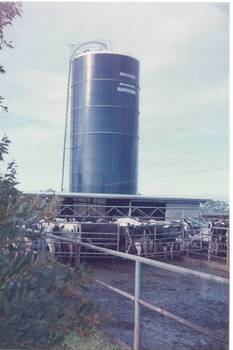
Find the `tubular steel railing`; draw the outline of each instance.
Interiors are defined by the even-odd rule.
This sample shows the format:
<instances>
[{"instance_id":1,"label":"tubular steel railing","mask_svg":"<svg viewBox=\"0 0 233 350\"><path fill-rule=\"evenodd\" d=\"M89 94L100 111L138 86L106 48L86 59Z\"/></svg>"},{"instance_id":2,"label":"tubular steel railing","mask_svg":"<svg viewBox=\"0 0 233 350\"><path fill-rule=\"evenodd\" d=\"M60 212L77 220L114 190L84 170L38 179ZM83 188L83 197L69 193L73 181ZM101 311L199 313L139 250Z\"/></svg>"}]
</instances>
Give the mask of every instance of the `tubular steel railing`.
<instances>
[{"instance_id":1,"label":"tubular steel railing","mask_svg":"<svg viewBox=\"0 0 233 350\"><path fill-rule=\"evenodd\" d=\"M192 253L203 258L206 258L208 262L215 261L221 261L225 263L228 270L229 267L229 235L230 231L229 227L214 227L210 230L208 236L200 237L201 245L199 249L194 249L191 245L190 249L186 249L186 254ZM224 238L225 242L222 241Z\"/></svg>"},{"instance_id":2,"label":"tubular steel railing","mask_svg":"<svg viewBox=\"0 0 233 350\"><path fill-rule=\"evenodd\" d=\"M81 218L79 219L88 218L98 219L103 218L119 218L127 216L132 218L136 217L139 219L149 219L164 220L172 215L178 218L182 219L185 217L191 217L200 218L202 217L202 213L201 209L197 208L175 207L158 206L134 205L116 205L94 204L62 204L56 215L62 218Z\"/></svg>"},{"instance_id":3,"label":"tubular steel railing","mask_svg":"<svg viewBox=\"0 0 233 350\"><path fill-rule=\"evenodd\" d=\"M121 295L133 301L134 301L134 341L133 350L140 350L140 344L141 340L140 333L140 304L156 312L166 316L194 330L202 333L223 342L221 336L211 331L193 323L181 317L159 307L145 301L140 298L141 284L141 264L144 264L184 275L190 275L205 280L221 284L225 286L229 286L229 279L210 274L205 273L169 264L159 261L157 261L146 258L101 247L88 243L84 243L81 239L81 235L77 232L77 239L73 239L69 238L56 236L48 233L44 233L44 237L47 237L56 240L64 241L72 243L75 245L75 264L77 267L80 263L80 248L85 247L89 249L135 262L135 291L133 295L121 290L101 281L96 280L96 282ZM42 246L42 254L45 254L45 243Z\"/></svg>"}]
</instances>

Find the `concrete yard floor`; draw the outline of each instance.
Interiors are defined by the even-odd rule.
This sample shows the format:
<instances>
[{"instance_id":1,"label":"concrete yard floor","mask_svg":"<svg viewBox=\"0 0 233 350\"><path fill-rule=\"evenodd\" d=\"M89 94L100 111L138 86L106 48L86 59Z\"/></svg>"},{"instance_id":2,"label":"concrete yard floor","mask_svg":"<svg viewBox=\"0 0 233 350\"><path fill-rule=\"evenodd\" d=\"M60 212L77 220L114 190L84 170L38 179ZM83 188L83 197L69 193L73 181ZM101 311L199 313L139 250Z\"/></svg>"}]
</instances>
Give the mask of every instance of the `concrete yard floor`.
<instances>
[{"instance_id":1,"label":"concrete yard floor","mask_svg":"<svg viewBox=\"0 0 233 350\"><path fill-rule=\"evenodd\" d=\"M193 276L187 276L144 265L142 266L141 295L142 299L167 310L209 330L216 333L222 337L222 341L202 334L144 307L141 307L141 350L147 350L224 350L228 349L228 313L229 291L228 287L212 282L202 280ZM132 348L133 342L134 314L134 302L94 282L87 292L87 296L93 301L100 305L103 314L105 318L101 326L103 331L110 336L116 337L127 344ZM88 261L95 273L96 278L111 285L130 293L134 294L134 263L128 261L103 259L99 260ZM195 269L210 273L210 269L200 267ZM177 265L182 266L188 267L188 265L178 261ZM222 271L214 274L227 276Z\"/></svg>"}]
</instances>

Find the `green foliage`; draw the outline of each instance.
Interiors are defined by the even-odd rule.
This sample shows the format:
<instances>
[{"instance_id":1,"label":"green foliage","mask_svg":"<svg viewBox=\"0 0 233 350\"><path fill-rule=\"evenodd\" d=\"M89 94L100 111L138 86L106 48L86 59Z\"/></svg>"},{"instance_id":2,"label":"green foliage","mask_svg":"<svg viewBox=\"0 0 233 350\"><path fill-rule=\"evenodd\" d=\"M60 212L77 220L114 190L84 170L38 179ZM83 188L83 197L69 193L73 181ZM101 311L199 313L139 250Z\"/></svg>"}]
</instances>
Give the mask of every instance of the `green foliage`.
<instances>
[{"instance_id":1,"label":"green foliage","mask_svg":"<svg viewBox=\"0 0 233 350\"><path fill-rule=\"evenodd\" d=\"M74 331L82 335L88 335L98 322L95 306L83 297L83 291L92 280L92 273L83 265L74 271L69 267L53 261L48 260L47 255L41 257L39 247L43 238L40 231L27 230L41 219L52 221L56 215L57 206L61 203L55 196L51 197L25 196L16 189L17 184L15 163L11 162L6 167L5 171L0 173L0 343L2 347L9 348L36 349L42 348L47 349L52 345L61 342L67 333ZM0 142L0 164L4 164L5 157L8 153L10 142L5 135Z\"/></svg>"},{"instance_id":2,"label":"green foliage","mask_svg":"<svg viewBox=\"0 0 233 350\"><path fill-rule=\"evenodd\" d=\"M7 42L4 37L4 32L3 34L4 28L8 25L12 25L13 20L18 16L21 17L22 11L22 3L18 2L0 2L0 49L1 49L5 46L12 48L12 42Z\"/></svg>"},{"instance_id":3,"label":"green foliage","mask_svg":"<svg viewBox=\"0 0 233 350\"><path fill-rule=\"evenodd\" d=\"M4 242L6 239L18 237L26 235L25 231L20 230L23 224L28 227L42 218L46 220L51 220L55 217L56 209L59 204L59 200L54 196L50 199L46 198L41 198L38 196L26 196L19 192L16 187L18 183L16 169L17 167L14 161L10 161L4 169L4 164L5 156L8 155L8 150L10 145L10 141L7 136L3 136L0 142L0 220L0 244Z\"/></svg>"},{"instance_id":4,"label":"green foliage","mask_svg":"<svg viewBox=\"0 0 233 350\"><path fill-rule=\"evenodd\" d=\"M92 273L83 264L76 270L56 262L48 260L48 256L42 257L39 251L35 253L25 243L25 238L30 241L36 239L39 247L41 240L41 232L28 232L21 228L23 222L28 227L42 218L51 218L57 202L55 197L50 200L31 197L18 196L14 204L10 209L6 218L0 221L0 305L0 344L5 347L14 347L26 349L47 348L52 345L61 342L67 333L74 330L83 336L88 334L97 323L96 307L82 296L82 292L92 280Z\"/></svg>"},{"instance_id":5,"label":"green foliage","mask_svg":"<svg viewBox=\"0 0 233 350\"><path fill-rule=\"evenodd\" d=\"M33 225L32 224L37 222L42 218L49 222L55 218L57 208L61 201L55 196L49 198L45 197L42 198L38 196L27 196L18 191L16 187L18 183L16 171L17 167L14 161L10 161L7 165L5 171L3 168L5 157L9 152L8 150L11 142L7 136L3 136L0 142L0 244L1 244L2 239L20 237L27 235L25 231L19 228L24 224L27 228Z\"/></svg>"},{"instance_id":6,"label":"green foliage","mask_svg":"<svg viewBox=\"0 0 233 350\"><path fill-rule=\"evenodd\" d=\"M48 262L46 258L41 257L35 260L34 264L30 264L32 254L28 254L8 268L5 273L5 278L4 291L1 290L0 329L0 342L3 347L17 347L27 349L46 348L62 341L65 335L74 330L81 335L88 335L97 324L96 307L82 296L82 288L86 283L85 279L80 279L79 275L72 271L70 267L57 263Z\"/></svg>"},{"instance_id":7,"label":"green foliage","mask_svg":"<svg viewBox=\"0 0 233 350\"><path fill-rule=\"evenodd\" d=\"M16 165L14 161L9 162L6 167L6 169L3 169L4 161L4 157L8 154L8 150L10 143L10 141L7 136L3 136L0 142L0 192L1 196L0 197L0 222L5 219L8 215L10 208L14 203L14 201L19 191L15 187L18 183L16 179Z\"/></svg>"},{"instance_id":8,"label":"green foliage","mask_svg":"<svg viewBox=\"0 0 233 350\"><path fill-rule=\"evenodd\" d=\"M3 161L4 159L4 155L7 154L8 154L8 149L10 142L10 141L6 135L4 135L1 140L0 145L0 161Z\"/></svg>"},{"instance_id":9,"label":"green foliage","mask_svg":"<svg viewBox=\"0 0 233 350\"><path fill-rule=\"evenodd\" d=\"M218 215L216 214L223 215L229 215L229 204L224 201L219 201L221 200L216 201L212 200L209 200L203 204L202 205L202 210L204 214L211 215Z\"/></svg>"},{"instance_id":10,"label":"green foliage","mask_svg":"<svg viewBox=\"0 0 233 350\"><path fill-rule=\"evenodd\" d=\"M37 239L38 243L41 242L41 232L30 231L26 230L42 218L47 221L51 221L55 216L59 201L54 195L51 199L32 196L25 196L17 190L17 167L15 161L9 162L3 170L5 157L8 153L10 141L6 135L0 141L0 268L0 341L1 347L23 349L36 349L42 348L47 349L53 345L63 341L64 336L72 331L77 332L81 336L89 334L98 322L95 306L84 298L82 291L91 280L92 275L85 265L74 271L69 267L53 261L48 261L47 256L41 257L38 251L33 251L33 240ZM22 9L22 4L18 2L0 2L0 50L4 47L12 48L12 42L5 39L4 30L7 25L12 25L13 21L17 16L21 17ZM0 109L8 112L8 107L2 104L4 99L0 95ZM0 64L0 73L5 73L4 67ZM30 244L25 245L25 239Z\"/></svg>"},{"instance_id":11,"label":"green foliage","mask_svg":"<svg viewBox=\"0 0 233 350\"><path fill-rule=\"evenodd\" d=\"M1 49L5 46L9 48L13 48L12 42L11 41L7 41L4 36L4 28L9 25L12 25L13 21L17 16L21 18L22 10L22 3L18 2L0 2L0 49ZM8 107L4 105L3 104L4 97L0 96L0 108L6 112L8 111ZM5 69L1 64L0 67L0 73L5 73Z\"/></svg>"},{"instance_id":12,"label":"green foliage","mask_svg":"<svg viewBox=\"0 0 233 350\"><path fill-rule=\"evenodd\" d=\"M80 337L74 332L72 332L66 336L62 344L55 346L54 346L49 350L118 350L122 349L119 346L111 344L106 338L105 336L95 330L93 333L92 331L89 337L85 338Z\"/></svg>"}]
</instances>

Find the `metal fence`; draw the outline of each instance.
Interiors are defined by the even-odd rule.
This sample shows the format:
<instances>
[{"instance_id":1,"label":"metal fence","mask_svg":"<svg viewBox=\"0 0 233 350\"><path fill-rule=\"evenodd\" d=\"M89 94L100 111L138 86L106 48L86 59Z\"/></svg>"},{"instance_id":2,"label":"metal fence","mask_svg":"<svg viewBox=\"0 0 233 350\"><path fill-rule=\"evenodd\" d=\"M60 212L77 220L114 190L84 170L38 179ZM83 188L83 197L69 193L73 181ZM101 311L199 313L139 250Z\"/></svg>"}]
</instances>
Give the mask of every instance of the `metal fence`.
<instances>
[{"instance_id":1,"label":"metal fence","mask_svg":"<svg viewBox=\"0 0 233 350\"><path fill-rule=\"evenodd\" d=\"M189 218L202 218L202 212L200 208L196 207L175 207L141 205L116 205L94 204L62 204L57 213L57 216L64 218L74 218L80 221L87 219L88 220L94 220L107 219L111 220L115 218L128 217L135 217L142 220L145 219L165 220L168 219L168 220L176 218L182 219L186 217Z\"/></svg>"},{"instance_id":2,"label":"metal fence","mask_svg":"<svg viewBox=\"0 0 233 350\"><path fill-rule=\"evenodd\" d=\"M191 257L197 258L204 261L219 263L223 265L228 269L229 265L229 228L225 227L217 227L201 229L197 232L189 231L185 232L182 225L176 226L170 225L167 229L159 227L155 224L150 225L144 224L133 227L122 227L118 224L110 223L79 223L78 228L79 232L75 232L71 235L68 235L69 238L75 238L79 233L83 243L89 243L93 245L127 253L136 254L146 257L161 257L171 259L185 254ZM89 249L82 249L80 254L84 257L95 257L100 256L105 257L109 257L109 255ZM63 250L56 244L52 252L56 255L58 250L60 256L65 255L74 255L74 250L68 253L69 246L65 247L66 243L63 242L62 246Z\"/></svg>"},{"instance_id":3,"label":"metal fence","mask_svg":"<svg viewBox=\"0 0 233 350\"><path fill-rule=\"evenodd\" d=\"M225 265L228 270L229 266L229 239L230 229L227 227L214 227L208 231L208 234L200 236L196 248L191 240L189 244L186 248L186 254L191 255L210 262L218 262Z\"/></svg>"},{"instance_id":4,"label":"metal fence","mask_svg":"<svg viewBox=\"0 0 233 350\"><path fill-rule=\"evenodd\" d=\"M215 338L221 341L223 341L219 335L213 332L172 313L157 306L140 299L141 289L141 264L145 264L151 266L167 270L176 273L189 276L190 275L201 279L215 282L223 285L228 286L229 280L225 278L185 268L146 258L125 253L83 242L80 234L77 239L71 239L64 237L59 237L45 232L44 237L60 241L71 243L75 245L75 264L77 267L80 263L80 248L83 247L106 254L129 260L135 262L135 290L134 295L128 293L103 282L98 280L96 282L125 297L133 301L134 303L134 341L133 350L140 350L140 344L141 340L140 333L140 307L141 305L170 318L194 330ZM44 243L42 253L45 254L45 245Z\"/></svg>"}]
</instances>

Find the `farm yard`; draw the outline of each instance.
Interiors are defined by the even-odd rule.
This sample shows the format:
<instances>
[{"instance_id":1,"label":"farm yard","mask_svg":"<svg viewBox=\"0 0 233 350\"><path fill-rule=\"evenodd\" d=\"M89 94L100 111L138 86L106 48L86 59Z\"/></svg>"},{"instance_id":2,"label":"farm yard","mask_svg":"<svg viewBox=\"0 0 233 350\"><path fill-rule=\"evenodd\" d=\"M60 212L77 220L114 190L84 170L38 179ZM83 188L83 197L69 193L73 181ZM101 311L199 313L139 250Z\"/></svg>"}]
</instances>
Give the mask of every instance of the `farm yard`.
<instances>
[{"instance_id":1,"label":"farm yard","mask_svg":"<svg viewBox=\"0 0 233 350\"><path fill-rule=\"evenodd\" d=\"M142 307L141 320L141 349L146 350L173 350L178 349L185 350L189 349L214 350L228 349L228 288L213 282L204 281L192 276L184 276L166 271L165 270L143 265L142 269L141 292L141 298L153 304L182 317L213 332L223 340L220 340L207 336L178 323L175 321ZM108 335L116 337L127 344L131 347L133 343L134 313L133 302L95 282L90 288L86 295L91 299L100 303L102 312L107 320L103 323L102 328ZM107 262L102 260L89 262L95 273L96 278L113 286L130 293L134 293L134 264L130 262L113 260ZM214 273L225 277L228 273L221 271L214 271ZM210 272L210 268L200 268L201 271ZM179 261L178 266L188 266Z\"/></svg>"},{"instance_id":2,"label":"farm yard","mask_svg":"<svg viewBox=\"0 0 233 350\"><path fill-rule=\"evenodd\" d=\"M128 204L127 206L98 204L83 205L63 203L63 195L58 196L51 194L21 194L16 192L16 201L8 204L8 196L3 202L1 229L2 236L1 249L3 253L2 287L4 291L3 316L0 320L5 328L1 333L1 345L19 346L31 349L36 344L48 349L51 342L60 339L75 330L84 337L84 342L90 350L98 343L101 349L118 348L113 345L116 340L129 349L140 350L152 350L156 348L166 350L206 349L223 350L228 349L228 284L227 273L229 266L229 222L227 218L210 219L202 217L197 199L186 211L179 202L179 209L167 205L154 207L153 198L150 206ZM199 255L198 261L205 261L207 266L199 272L191 270L188 261L194 255ZM88 343L87 335L91 336L91 331L97 324L103 337ZM107 289L105 283L124 291L131 300L124 298ZM210 275L210 264L223 268L219 276ZM94 274L79 265L84 261L89 264ZM16 333L14 328L15 318L20 327ZM160 313L151 312L152 307L159 309ZM46 322L50 324L53 319L53 327L47 327ZM120 261L123 256L128 262ZM170 219L172 213L178 216ZM3 145L8 141L4 138ZM110 258L111 254L117 258ZM181 275L176 272L186 273Z\"/></svg>"},{"instance_id":3,"label":"farm yard","mask_svg":"<svg viewBox=\"0 0 233 350\"><path fill-rule=\"evenodd\" d=\"M44 234L53 249L47 248L47 253L50 257L57 258L62 262L77 267L82 262L88 263L93 271L95 278L85 296L91 301L100 306L100 313L104 316L100 326L102 332L126 344L132 349L153 349L158 343L158 349L171 350L178 348L185 350L190 349L228 349L228 255L229 223L225 220L219 220L213 224L207 220L186 220L145 222L131 218L119 218L114 222L105 223L77 222L73 219L69 221L57 218L55 223L46 224ZM140 301L141 315L137 332L140 336L140 344L135 345L135 319L136 309L133 304L136 289L134 263L122 261L120 257L140 262L141 270L139 279ZM130 255L128 245L121 244L125 237L130 237ZM147 309L145 303L149 303L157 309L158 313ZM115 244L113 238L114 234L119 242ZM182 267L186 270L185 275L181 275ZM130 293L125 300L123 293ZM177 244L179 249L170 250ZM161 267L158 266L161 261Z\"/></svg>"},{"instance_id":4,"label":"farm yard","mask_svg":"<svg viewBox=\"0 0 233 350\"><path fill-rule=\"evenodd\" d=\"M3 131L0 137L0 350L229 350L233 349L229 326L230 302L230 244L231 238L229 192L229 37L229 3L134 3L101 3L63 2L55 3L5 2L0 0L0 75L3 79L0 91L0 122Z\"/></svg>"}]
</instances>

